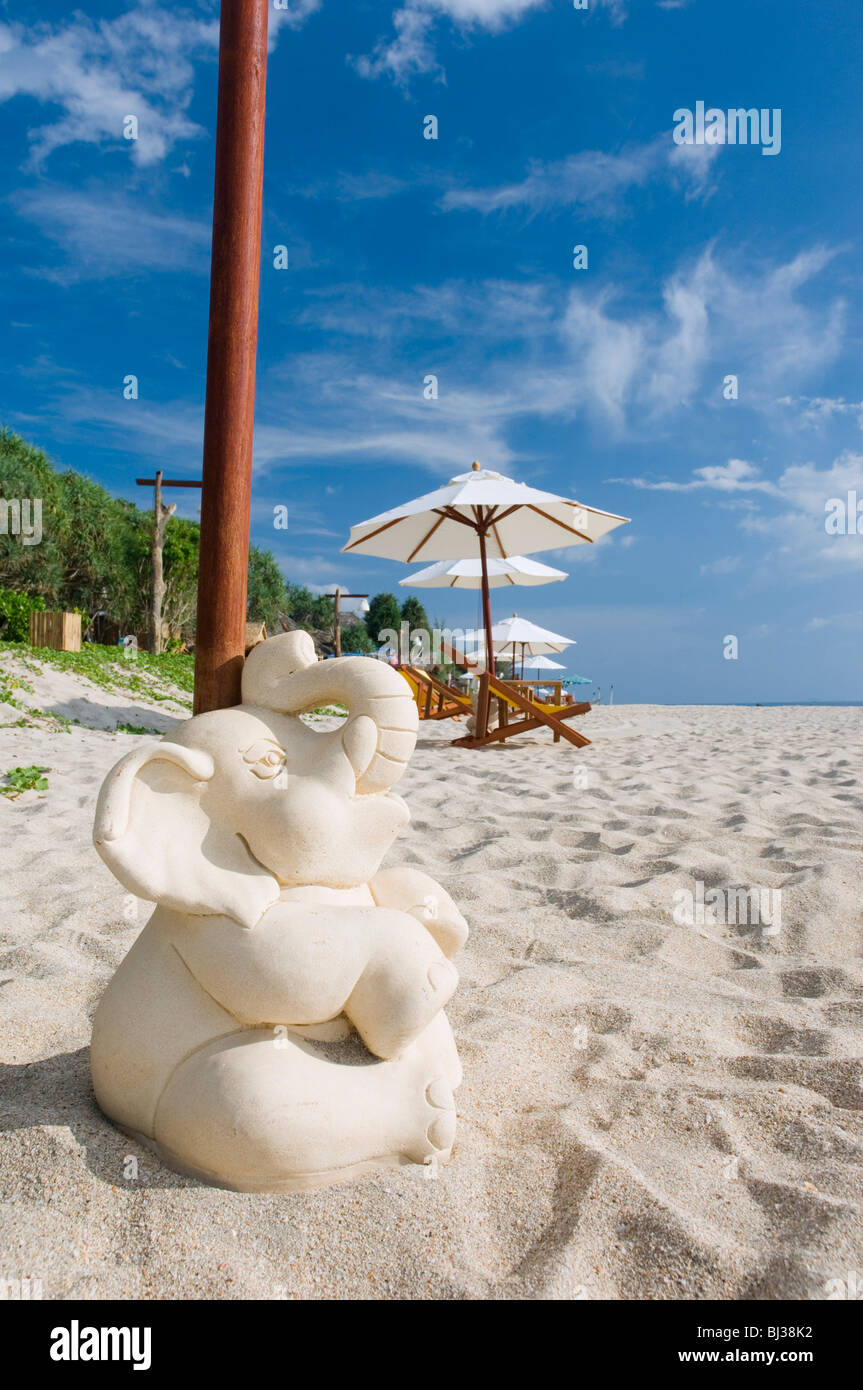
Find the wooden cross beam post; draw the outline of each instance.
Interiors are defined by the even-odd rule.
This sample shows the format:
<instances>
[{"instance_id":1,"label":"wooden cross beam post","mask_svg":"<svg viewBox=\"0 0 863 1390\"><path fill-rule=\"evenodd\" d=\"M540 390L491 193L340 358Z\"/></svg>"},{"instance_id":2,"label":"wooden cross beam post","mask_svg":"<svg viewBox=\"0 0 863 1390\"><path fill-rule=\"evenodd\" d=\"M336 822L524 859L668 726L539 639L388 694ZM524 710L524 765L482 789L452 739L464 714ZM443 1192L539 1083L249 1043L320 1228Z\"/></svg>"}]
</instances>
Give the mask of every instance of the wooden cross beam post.
<instances>
[{"instance_id":1,"label":"wooden cross beam post","mask_svg":"<svg viewBox=\"0 0 863 1390\"><path fill-rule=\"evenodd\" d=\"M334 593L330 596L334 599L334 655L337 657L341 656L341 598L357 598L361 599L368 598L368 594L354 594L343 591L337 586Z\"/></svg>"},{"instance_id":2,"label":"wooden cross beam post","mask_svg":"<svg viewBox=\"0 0 863 1390\"><path fill-rule=\"evenodd\" d=\"M203 457L203 476L194 699L194 714L239 704L245 640L259 280L267 50L268 0L222 0L221 9L208 351Z\"/></svg>"},{"instance_id":3,"label":"wooden cross beam post","mask_svg":"<svg viewBox=\"0 0 863 1390\"><path fill-rule=\"evenodd\" d=\"M162 505L161 494L163 487L200 487L202 482L194 480L165 480L161 471L157 471L153 479L137 478L136 486L154 486L154 524L151 548L151 596L149 620L149 633L150 651L158 655L162 650L162 607L165 590L163 563L163 551L167 522L176 510L176 504Z\"/></svg>"}]
</instances>

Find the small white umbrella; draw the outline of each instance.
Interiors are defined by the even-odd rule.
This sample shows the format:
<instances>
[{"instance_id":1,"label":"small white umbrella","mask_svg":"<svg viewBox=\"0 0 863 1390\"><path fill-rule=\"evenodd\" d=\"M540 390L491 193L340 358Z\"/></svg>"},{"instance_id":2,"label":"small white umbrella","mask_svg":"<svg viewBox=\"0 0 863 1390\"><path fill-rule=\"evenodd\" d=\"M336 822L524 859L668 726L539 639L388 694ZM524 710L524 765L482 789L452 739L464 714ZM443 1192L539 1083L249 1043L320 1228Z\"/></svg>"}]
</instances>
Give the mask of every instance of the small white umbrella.
<instances>
[{"instance_id":1,"label":"small white umbrella","mask_svg":"<svg viewBox=\"0 0 863 1390\"><path fill-rule=\"evenodd\" d=\"M467 536L476 535L481 567L481 584L484 627L489 648L493 647L488 568L489 560L595 541L629 519L516 482L475 462L470 472L454 477L446 486L352 527L348 544L342 550L404 561L459 559L464 556ZM489 665L493 674L494 656L492 648Z\"/></svg>"},{"instance_id":2,"label":"small white umbrella","mask_svg":"<svg viewBox=\"0 0 863 1390\"><path fill-rule=\"evenodd\" d=\"M415 572L398 583L402 586L435 588L440 587L478 589L482 588L482 564L479 558L444 560ZM514 556L507 558L488 558L487 563L488 582L490 589L507 585L520 586L534 586L562 580L568 577L566 573L523 556Z\"/></svg>"},{"instance_id":3,"label":"small white umbrella","mask_svg":"<svg viewBox=\"0 0 863 1390\"><path fill-rule=\"evenodd\" d=\"M526 657L539 655L550 652L560 652L570 645L576 645L574 640L540 627L531 621L514 614L510 618L492 626L493 653L515 663L520 656L523 671ZM475 655L484 654L485 643L481 642Z\"/></svg>"},{"instance_id":4,"label":"small white umbrella","mask_svg":"<svg viewBox=\"0 0 863 1390\"><path fill-rule=\"evenodd\" d=\"M515 614L492 627L492 639L495 653L501 655L516 654L517 649L523 658L528 655L537 655L553 652L560 652L570 645L575 645L575 641L566 637L543 628L529 620Z\"/></svg>"},{"instance_id":5,"label":"small white umbrella","mask_svg":"<svg viewBox=\"0 0 863 1390\"><path fill-rule=\"evenodd\" d=\"M552 660L546 656L538 655L539 656L526 657L521 666L531 669L544 670L558 669L556 670L566 669L563 664Z\"/></svg>"}]
</instances>

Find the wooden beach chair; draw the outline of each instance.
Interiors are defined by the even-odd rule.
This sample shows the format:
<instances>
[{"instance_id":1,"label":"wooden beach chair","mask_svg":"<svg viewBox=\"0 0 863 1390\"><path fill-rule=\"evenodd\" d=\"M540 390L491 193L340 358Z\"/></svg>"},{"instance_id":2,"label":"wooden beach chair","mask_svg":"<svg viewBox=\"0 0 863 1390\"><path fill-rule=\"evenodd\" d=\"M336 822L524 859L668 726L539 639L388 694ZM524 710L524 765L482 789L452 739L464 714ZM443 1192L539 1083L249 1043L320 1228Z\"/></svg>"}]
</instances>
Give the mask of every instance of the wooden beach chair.
<instances>
[{"instance_id":1,"label":"wooden beach chair","mask_svg":"<svg viewBox=\"0 0 863 1390\"><path fill-rule=\"evenodd\" d=\"M575 716L588 713L592 707L588 702L560 705L541 703L529 698L509 682L483 671L478 678L479 683L474 732L454 741L458 746L475 747L502 741L510 737L542 727L552 729L555 743L563 739L578 747L588 746L591 741L565 722ZM496 705L497 721L496 727L489 727L494 701Z\"/></svg>"},{"instance_id":2,"label":"wooden beach chair","mask_svg":"<svg viewBox=\"0 0 863 1390\"><path fill-rule=\"evenodd\" d=\"M539 701L525 693L542 682L535 681L506 681L487 672L477 672L478 687L474 732L453 741L456 746L481 747L541 727L551 728L555 742L566 741L577 747L589 746L590 740L568 725L566 721L590 711L590 703L563 703L560 684L553 682L556 699L551 703ZM466 670L472 669L465 657L447 643L443 643L443 654L447 660ZM497 726L489 728L493 700L496 704ZM475 713L471 704L468 712Z\"/></svg>"},{"instance_id":3,"label":"wooden beach chair","mask_svg":"<svg viewBox=\"0 0 863 1390\"><path fill-rule=\"evenodd\" d=\"M423 668L412 664L400 664L397 668L409 685L413 694L421 720L439 720L473 713L469 696L446 684L439 681Z\"/></svg>"}]
</instances>

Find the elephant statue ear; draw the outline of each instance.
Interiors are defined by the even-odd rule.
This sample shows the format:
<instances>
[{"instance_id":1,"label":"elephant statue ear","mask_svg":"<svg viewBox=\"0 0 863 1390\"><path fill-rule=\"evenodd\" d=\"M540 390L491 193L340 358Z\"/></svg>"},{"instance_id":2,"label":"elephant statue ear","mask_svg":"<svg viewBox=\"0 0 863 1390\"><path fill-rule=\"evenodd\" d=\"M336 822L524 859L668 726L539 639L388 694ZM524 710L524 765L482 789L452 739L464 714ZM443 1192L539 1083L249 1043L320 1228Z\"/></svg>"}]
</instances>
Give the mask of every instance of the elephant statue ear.
<instances>
[{"instance_id":1,"label":"elephant statue ear","mask_svg":"<svg viewBox=\"0 0 863 1390\"><path fill-rule=\"evenodd\" d=\"M266 909L279 899L279 886L275 878L251 855L243 839L227 826L218 823L203 809L201 793L216 771L210 753L162 740L131 751L114 766L101 787L94 827L94 843L99 854L121 883L136 895L182 913L194 915L227 915L245 927L253 927Z\"/></svg>"}]
</instances>

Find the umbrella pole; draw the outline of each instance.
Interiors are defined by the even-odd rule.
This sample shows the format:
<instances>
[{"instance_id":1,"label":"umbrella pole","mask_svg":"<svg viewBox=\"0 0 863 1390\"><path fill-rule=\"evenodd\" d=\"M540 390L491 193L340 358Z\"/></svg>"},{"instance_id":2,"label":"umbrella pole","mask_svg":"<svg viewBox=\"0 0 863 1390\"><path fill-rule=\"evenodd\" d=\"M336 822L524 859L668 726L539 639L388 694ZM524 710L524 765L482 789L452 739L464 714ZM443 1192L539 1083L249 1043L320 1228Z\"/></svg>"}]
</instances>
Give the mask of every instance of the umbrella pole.
<instances>
[{"instance_id":1,"label":"umbrella pole","mask_svg":"<svg viewBox=\"0 0 863 1390\"><path fill-rule=\"evenodd\" d=\"M222 0L221 13L208 355L204 439L194 698L194 713L232 706L240 702L242 668L244 664L260 250L268 10L267 0Z\"/></svg>"},{"instance_id":2,"label":"umbrella pole","mask_svg":"<svg viewBox=\"0 0 863 1390\"><path fill-rule=\"evenodd\" d=\"M495 676L495 669L490 602L490 595L487 563L485 531L480 524L478 529L481 566L482 604L486 643L486 671L484 676L480 678L480 683L477 707L476 736L484 739L488 729L488 715L490 703L489 676Z\"/></svg>"},{"instance_id":3,"label":"umbrella pole","mask_svg":"<svg viewBox=\"0 0 863 1390\"><path fill-rule=\"evenodd\" d=\"M490 590L487 563L485 530L478 528L481 566L482 601L483 613L486 641L486 667L491 675L495 676L495 665L492 635L492 624L490 604Z\"/></svg>"}]
</instances>

